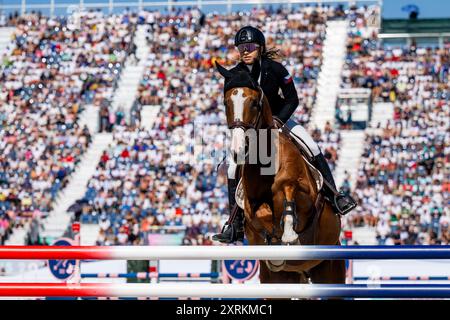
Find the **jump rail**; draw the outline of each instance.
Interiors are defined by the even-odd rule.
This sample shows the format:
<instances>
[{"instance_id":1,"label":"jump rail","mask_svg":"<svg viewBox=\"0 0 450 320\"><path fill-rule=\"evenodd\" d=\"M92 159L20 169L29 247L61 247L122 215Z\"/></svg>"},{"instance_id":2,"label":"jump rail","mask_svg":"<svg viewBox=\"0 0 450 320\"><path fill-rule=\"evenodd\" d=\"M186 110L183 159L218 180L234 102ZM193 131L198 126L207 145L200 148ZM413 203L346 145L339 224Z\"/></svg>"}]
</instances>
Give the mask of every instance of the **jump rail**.
<instances>
[{"instance_id":1,"label":"jump rail","mask_svg":"<svg viewBox=\"0 0 450 320\"><path fill-rule=\"evenodd\" d=\"M93 246L0 246L0 259L32 259L36 260L47 259L112 260L220 260L245 259L278 260L312 260L375 259L450 259L450 246L315 246L182 246L113 246L109 247Z\"/></svg>"},{"instance_id":2,"label":"jump rail","mask_svg":"<svg viewBox=\"0 0 450 320\"><path fill-rule=\"evenodd\" d=\"M0 283L0 296L29 297L39 297L43 296L50 297L157 297L162 298L177 297L181 298L188 297L229 298L327 298L337 297L358 298L450 298L450 285L381 285L377 286L357 285L301 284L191 284L187 286L176 284L75 284L33 283Z\"/></svg>"},{"instance_id":3,"label":"jump rail","mask_svg":"<svg viewBox=\"0 0 450 320\"><path fill-rule=\"evenodd\" d=\"M380 277L354 277L353 280L356 281L364 281L368 280L375 281L448 281L450 280L450 276L384 276Z\"/></svg>"},{"instance_id":4,"label":"jump rail","mask_svg":"<svg viewBox=\"0 0 450 320\"><path fill-rule=\"evenodd\" d=\"M136 273L85 273L81 274L81 278L129 278L142 279L165 278L217 278L220 276L218 272L206 273L173 273L141 272Z\"/></svg>"}]
</instances>

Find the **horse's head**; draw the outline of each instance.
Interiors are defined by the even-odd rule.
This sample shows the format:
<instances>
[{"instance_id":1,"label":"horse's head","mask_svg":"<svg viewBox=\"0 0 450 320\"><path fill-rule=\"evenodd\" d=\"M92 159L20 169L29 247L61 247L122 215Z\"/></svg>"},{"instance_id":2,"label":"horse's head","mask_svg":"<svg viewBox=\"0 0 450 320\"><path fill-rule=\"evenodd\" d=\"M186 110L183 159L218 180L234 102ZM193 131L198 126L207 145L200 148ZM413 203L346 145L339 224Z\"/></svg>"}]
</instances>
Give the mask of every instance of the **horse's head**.
<instances>
[{"instance_id":1,"label":"horse's head","mask_svg":"<svg viewBox=\"0 0 450 320\"><path fill-rule=\"evenodd\" d=\"M257 131L260 129L266 129L272 125L273 121L271 111L267 101L261 88L248 72L243 71L235 72L231 72L216 62L216 66L220 74L225 78L224 95L224 103L226 110L227 123L230 130L232 139L230 148L234 160L248 158L250 140L257 137Z\"/></svg>"}]
</instances>

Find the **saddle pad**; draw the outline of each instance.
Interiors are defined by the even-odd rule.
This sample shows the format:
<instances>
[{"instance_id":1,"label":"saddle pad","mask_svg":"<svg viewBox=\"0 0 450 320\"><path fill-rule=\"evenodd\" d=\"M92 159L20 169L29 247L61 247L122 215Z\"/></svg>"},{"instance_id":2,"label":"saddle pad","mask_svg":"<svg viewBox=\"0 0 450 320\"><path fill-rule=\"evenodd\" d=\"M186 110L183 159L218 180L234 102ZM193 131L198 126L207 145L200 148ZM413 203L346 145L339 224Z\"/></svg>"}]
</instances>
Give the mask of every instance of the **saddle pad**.
<instances>
[{"instance_id":1,"label":"saddle pad","mask_svg":"<svg viewBox=\"0 0 450 320\"><path fill-rule=\"evenodd\" d=\"M319 191L322 189L323 185L323 177L320 171L314 167L306 157L302 154L302 156L306 163L308 164L309 170L316 182L317 188L318 192Z\"/></svg>"}]
</instances>

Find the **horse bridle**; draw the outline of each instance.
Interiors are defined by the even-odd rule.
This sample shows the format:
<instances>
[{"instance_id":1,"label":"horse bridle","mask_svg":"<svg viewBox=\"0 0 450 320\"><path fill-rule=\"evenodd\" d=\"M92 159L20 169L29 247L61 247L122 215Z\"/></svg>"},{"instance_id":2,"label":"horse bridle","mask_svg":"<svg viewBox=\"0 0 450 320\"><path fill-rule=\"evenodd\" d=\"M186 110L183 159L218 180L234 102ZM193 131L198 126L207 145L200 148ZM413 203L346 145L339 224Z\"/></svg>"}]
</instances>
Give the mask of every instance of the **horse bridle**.
<instances>
[{"instance_id":1,"label":"horse bridle","mask_svg":"<svg viewBox=\"0 0 450 320\"><path fill-rule=\"evenodd\" d=\"M231 131L231 129L240 128L244 130L245 131L249 129L259 129L260 122L263 109L263 103L264 93L261 87L259 85L257 88L260 92L260 98L257 105L258 109L258 113L256 119L254 123L246 123L241 120L237 120L232 122L228 127Z\"/></svg>"}]
</instances>

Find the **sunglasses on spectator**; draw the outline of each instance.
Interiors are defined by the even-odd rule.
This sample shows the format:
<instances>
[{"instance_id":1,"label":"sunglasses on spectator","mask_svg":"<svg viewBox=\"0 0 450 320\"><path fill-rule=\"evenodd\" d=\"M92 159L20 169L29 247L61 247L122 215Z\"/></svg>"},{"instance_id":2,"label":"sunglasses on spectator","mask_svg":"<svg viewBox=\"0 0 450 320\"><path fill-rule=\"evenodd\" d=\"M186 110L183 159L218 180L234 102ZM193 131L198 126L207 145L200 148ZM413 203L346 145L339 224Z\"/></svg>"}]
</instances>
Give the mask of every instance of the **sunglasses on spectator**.
<instances>
[{"instance_id":1,"label":"sunglasses on spectator","mask_svg":"<svg viewBox=\"0 0 450 320\"><path fill-rule=\"evenodd\" d=\"M243 52L248 51L250 53L256 50L260 47L258 44L252 43L246 43L242 44L239 44L237 47L240 54L245 53Z\"/></svg>"}]
</instances>

